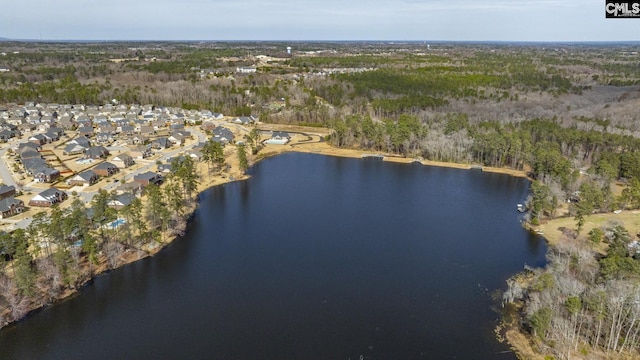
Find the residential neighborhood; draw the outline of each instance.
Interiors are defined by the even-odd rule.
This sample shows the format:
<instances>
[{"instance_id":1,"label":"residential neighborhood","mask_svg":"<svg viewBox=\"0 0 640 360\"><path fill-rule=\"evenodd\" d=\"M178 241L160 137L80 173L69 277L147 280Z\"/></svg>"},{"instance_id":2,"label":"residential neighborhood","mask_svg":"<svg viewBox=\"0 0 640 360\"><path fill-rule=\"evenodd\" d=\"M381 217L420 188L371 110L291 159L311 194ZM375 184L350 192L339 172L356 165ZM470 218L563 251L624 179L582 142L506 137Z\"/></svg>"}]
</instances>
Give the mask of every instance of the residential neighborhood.
<instances>
[{"instance_id":1,"label":"residential neighborhood","mask_svg":"<svg viewBox=\"0 0 640 360\"><path fill-rule=\"evenodd\" d=\"M252 117L229 117L206 110L198 111L143 105L118 105L108 104L104 106L73 104L68 105L27 103L22 105L10 104L0 107L0 176L3 182L0 186L0 230L10 230L27 227L33 210L51 207L59 202L63 207L70 196L78 196L88 205L98 190L103 189L119 194L121 202L113 206L125 206L124 202L132 196L140 196L144 187L151 183L160 184L170 168L170 159L178 155L188 156L196 161L201 161L203 144L210 139L220 142L224 145L233 143L236 137L242 138L259 119Z\"/></svg>"}]
</instances>

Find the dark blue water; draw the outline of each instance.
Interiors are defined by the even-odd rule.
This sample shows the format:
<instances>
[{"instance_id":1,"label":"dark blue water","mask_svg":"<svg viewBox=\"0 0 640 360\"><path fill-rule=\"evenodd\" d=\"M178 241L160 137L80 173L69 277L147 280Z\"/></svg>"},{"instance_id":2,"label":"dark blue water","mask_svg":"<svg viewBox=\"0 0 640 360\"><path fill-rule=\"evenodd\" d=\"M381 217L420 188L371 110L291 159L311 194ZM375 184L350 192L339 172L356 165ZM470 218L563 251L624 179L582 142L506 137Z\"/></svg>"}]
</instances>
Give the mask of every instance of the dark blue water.
<instances>
[{"instance_id":1,"label":"dark blue water","mask_svg":"<svg viewBox=\"0 0 640 360\"><path fill-rule=\"evenodd\" d=\"M40 312L0 333L0 359L443 359L515 359L506 346L497 342L492 330L499 316L492 308L491 292L504 287L506 278L522 269L524 264L543 264L546 247L542 239L525 232L519 225L515 206L527 196L527 180L482 172L300 154L288 154L264 161L251 170L252 179L211 189L202 195L200 207L186 236L155 256L102 276L76 297Z\"/></svg>"}]
</instances>

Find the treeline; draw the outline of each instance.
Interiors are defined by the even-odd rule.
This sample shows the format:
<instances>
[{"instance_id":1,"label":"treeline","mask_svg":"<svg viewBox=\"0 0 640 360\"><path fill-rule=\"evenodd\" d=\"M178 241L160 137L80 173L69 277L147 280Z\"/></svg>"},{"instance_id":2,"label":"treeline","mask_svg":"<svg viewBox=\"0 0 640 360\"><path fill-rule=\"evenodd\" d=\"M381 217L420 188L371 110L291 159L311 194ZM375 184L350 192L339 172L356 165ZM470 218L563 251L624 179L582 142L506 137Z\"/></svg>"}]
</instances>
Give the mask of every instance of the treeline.
<instances>
[{"instance_id":1,"label":"treeline","mask_svg":"<svg viewBox=\"0 0 640 360\"><path fill-rule=\"evenodd\" d=\"M107 102L103 93L104 91L110 89L110 85L90 84L81 84L74 74L75 69L69 69L61 72L48 72L52 77L55 74L64 76L54 80L39 82L17 82L18 84L14 86L6 88L0 88L0 102L12 102L19 103L25 101L24 99L38 99L44 102L52 102L70 104L99 104Z\"/></svg>"},{"instance_id":2,"label":"treeline","mask_svg":"<svg viewBox=\"0 0 640 360\"><path fill-rule=\"evenodd\" d=\"M92 278L98 272L118 267L126 261L146 256L174 234L183 234L187 216L195 205L194 192L199 181L193 160L189 156L172 160L172 173L161 187L151 184L145 188L145 201L132 195L128 196L130 203L118 210L110 204L119 196L100 190L93 198L88 209L78 197L69 206L62 208L56 204L50 211L37 213L28 228L0 234L0 327L21 318L29 311L51 303L74 291Z\"/></svg>"},{"instance_id":3,"label":"treeline","mask_svg":"<svg viewBox=\"0 0 640 360\"><path fill-rule=\"evenodd\" d=\"M449 114L442 118L435 118L422 124L415 116L402 115L396 120L373 121L369 116L350 116L332 123L335 131L330 140L337 146L347 146L392 152L406 156L423 157L429 160L479 164L496 167L508 167L520 170L529 170L532 176L545 182L552 179L561 183L566 190L576 176L574 168L594 166L594 174L610 180L640 176L640 138L595 130L581 130L576 127L563 127L553 120L545 119L536 119L507 124L494 121L489 121L471 124L466 114ZM426 136L431 132L438 136Z\"/></svg>"}]
</instances>

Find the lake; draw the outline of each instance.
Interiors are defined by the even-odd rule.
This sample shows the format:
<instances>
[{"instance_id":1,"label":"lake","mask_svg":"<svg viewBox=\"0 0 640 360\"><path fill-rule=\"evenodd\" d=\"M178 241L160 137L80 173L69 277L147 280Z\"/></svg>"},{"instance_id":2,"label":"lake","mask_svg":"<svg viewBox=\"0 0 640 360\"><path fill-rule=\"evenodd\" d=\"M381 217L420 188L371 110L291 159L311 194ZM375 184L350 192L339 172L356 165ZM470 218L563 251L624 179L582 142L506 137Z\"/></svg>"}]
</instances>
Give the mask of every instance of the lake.
<instances>
[{"instance_id":1,"label":"lake","mask_svg":"<svg viewBox=\"0 0 640 360\"><path fill-rule=\"evenodd\" d=\"M528 265L543 266L546 247L543 239L522 229L515 206L527 197L529 182L525 179L473 170L466 170L292 153L268 159L250 169L251 179L213 188L200 195L200 205L185 235L156 255L99 277L78 296L48 308L0 332L0 359L516 359L505 344L497 343L493 330L499 318L492 293L506 287L505 280Z\"/></svg>"}]
</instances>

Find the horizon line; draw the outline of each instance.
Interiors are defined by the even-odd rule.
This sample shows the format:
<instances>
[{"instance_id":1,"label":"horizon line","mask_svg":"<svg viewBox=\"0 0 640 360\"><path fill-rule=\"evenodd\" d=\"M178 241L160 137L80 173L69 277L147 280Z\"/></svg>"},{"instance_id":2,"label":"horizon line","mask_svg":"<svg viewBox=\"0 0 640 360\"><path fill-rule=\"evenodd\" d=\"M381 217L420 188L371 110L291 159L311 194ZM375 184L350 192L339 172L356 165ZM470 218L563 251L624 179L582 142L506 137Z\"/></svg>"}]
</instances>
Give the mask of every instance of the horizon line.
<instances>
[{"instance_id":1,"label":"horizon line","mask_svg":"<svg viewBox=\"0 0 640 360\"><path fill-rule=\"evenodd\" d=\"M306 40L278 39L263 39L259 40L245 39L176 39L172 40L162 39L38 39L20 38L22 39L0 37L0 42L83 42L87 43L94 42L251 42L255 43L264 42L290 42L294 43L317 42L339 43L358 42L383 43L481 43L524 43L539 44L543 43L550 44L582 44L605 43L635 43L640 44L640 40L437 40L433 39L409 40L396 39L392 40L370 39L344 39L340 40L330 39L310 39Z\"/></svg>"}]
</instances>

